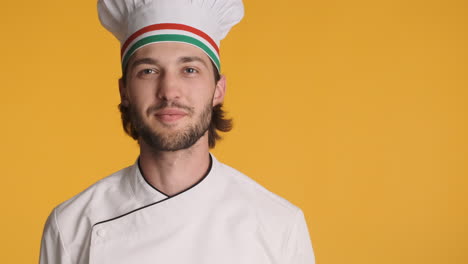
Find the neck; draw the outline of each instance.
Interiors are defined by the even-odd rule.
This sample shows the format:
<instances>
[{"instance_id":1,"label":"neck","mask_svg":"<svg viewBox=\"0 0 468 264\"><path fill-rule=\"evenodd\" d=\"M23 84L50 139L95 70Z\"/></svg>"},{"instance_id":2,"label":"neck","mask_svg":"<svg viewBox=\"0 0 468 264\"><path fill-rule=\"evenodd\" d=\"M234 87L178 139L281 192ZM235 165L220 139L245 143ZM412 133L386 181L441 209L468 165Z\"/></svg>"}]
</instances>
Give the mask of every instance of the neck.
<instances>
[{"instance_id":1,"label":"neck","mask_svg":"<svg viewBox=\"0 0 468 264\"><path fill-rule=\"evenodd\" d=\"M205 133L191 148L175 151L155 151L145 144L143 140L140 140L140 168L146 180L154 187L166 195L171 196L181 192L187 189L195 184L203 178L209 169L210 161L207 136Z\"/></svg>"}]
</instances>

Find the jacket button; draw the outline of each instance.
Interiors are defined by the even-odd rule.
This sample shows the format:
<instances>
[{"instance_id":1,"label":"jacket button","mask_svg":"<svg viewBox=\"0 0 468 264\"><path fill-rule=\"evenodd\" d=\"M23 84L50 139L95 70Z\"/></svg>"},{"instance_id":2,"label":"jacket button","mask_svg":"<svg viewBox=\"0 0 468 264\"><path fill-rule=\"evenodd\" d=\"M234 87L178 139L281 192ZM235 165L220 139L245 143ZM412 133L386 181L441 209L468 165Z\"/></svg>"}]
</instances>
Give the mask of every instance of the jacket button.
<instances>
[{"instance_id":1,"label":"jacket button","mask_svg":"<svg viewBox=\"0 0 468 264\"><path fill-rule=\"evenodd\" d=\"M104 237L106 235L106 231L104 229L101 229L97 230L97 235L100 237Z\"/></svg>"}]
</instances>

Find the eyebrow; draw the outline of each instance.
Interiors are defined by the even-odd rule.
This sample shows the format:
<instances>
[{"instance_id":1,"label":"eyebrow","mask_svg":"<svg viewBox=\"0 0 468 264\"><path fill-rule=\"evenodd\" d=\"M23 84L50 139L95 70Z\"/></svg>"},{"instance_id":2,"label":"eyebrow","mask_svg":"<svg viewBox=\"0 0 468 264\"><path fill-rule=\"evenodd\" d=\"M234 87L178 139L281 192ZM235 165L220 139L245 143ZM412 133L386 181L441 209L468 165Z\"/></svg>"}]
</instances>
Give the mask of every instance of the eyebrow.
<instances>
[{"instance_id":1,"label":"eyebrow","mask_svg":"<svg viewBox=\"0 0 468 264\"><path fill-rule=\"evenodd\" d=\"M133 61L131 65L132 67L133 68L141 64L145 64L156 65L158 64L158 61L154 59L146 57L147 58L136 59L138 60Z\"/></svg>"},{"instance_id":2,"label":"eyebrow","mask_svg":"<svg viewBox=\"0 0 468 264\"><path fill-rule=\"evenodd\" d=\"M152 58L146 57L145 58L137 59L131 63L131 67L133 68L139 65L143 64L158 65L158 60ZM206 67L208 67L207 63L200 57L196 56L183 56L178 59L178 63L186 63L196 61L200 62Z\"/></svg>"},{"instance_id":3,"label":"eyebrow","mask_svg":"<svg viewBox=\"0 0 468 264\"><path fill-rule=\"evenodd\" d=\"M208 67L207 63L201 58L197 56L183 56L185 57L181 57L178 59L179 63L186 63L196 61L200 62L206 67Z\"/></svg>"}]
</instances>

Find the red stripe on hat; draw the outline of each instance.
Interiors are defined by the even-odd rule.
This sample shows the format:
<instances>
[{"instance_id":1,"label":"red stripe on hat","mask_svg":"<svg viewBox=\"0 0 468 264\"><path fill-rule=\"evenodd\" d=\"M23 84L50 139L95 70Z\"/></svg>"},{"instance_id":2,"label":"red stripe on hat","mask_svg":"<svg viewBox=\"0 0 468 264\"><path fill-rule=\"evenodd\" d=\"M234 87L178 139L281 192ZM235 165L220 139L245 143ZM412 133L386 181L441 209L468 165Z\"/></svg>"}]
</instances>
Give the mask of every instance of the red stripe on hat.
<instances>
[{"instance_id":1,"label":"red stripe on hat","mask_svg":"<svg viewBox=\"0 0 468 264\"><path fill-rule=\"evenodd\" d=\"M205 33L204 32L192 27L183 24L169 23L159 23L161 24L156 24L147 26L141 29L134 33L127 39L122 47L121 52L121 57L129 44L139 36L147 32L158 30L169 29L183 30L186 31L193 33L201 37L210 43L214 48L218 54L219 56L219 49L218 47L211 37Z\"/></svg>"}]
</instances>

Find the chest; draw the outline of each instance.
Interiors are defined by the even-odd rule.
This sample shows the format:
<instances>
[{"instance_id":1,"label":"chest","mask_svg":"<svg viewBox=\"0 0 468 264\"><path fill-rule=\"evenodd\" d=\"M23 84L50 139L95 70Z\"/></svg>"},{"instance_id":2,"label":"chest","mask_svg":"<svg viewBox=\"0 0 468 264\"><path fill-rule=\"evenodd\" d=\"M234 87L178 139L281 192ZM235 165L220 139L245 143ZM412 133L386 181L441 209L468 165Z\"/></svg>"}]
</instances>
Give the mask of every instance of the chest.
<instances>
[{"instance_id":1,"label":"chest","mask_svg":"<svg viewBox=\"0 0 468 264\"><path fill-rule=\"evenodd\" d=\"M156 206L149 207L94 226L91 232L89 244L89 263L96 264L107 264L134 263L145 264L149 263L196 264L222 263L226 264L251 263L260 264L265 263L278 263L278 249L275 242L265 235L254 211L247 208L231 204L227 206L216 206L212 208L196 208Z\"/></svg>"}]
</instances>

